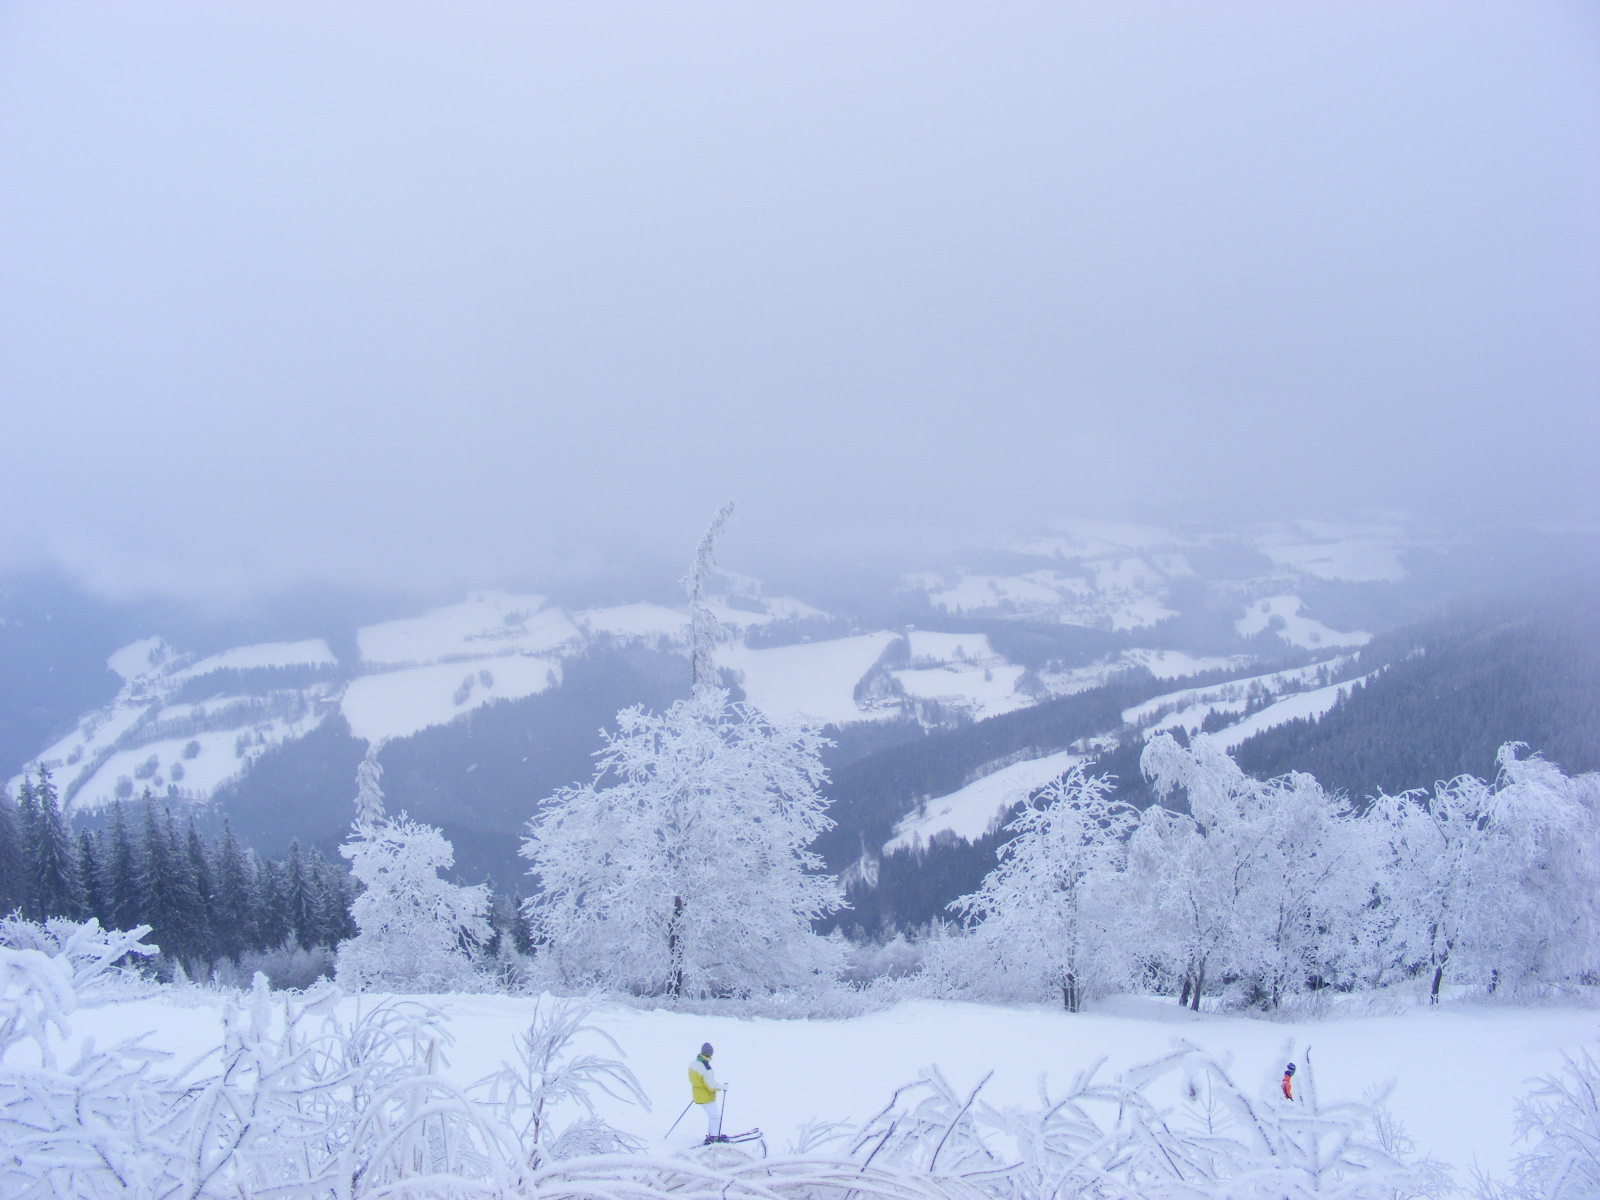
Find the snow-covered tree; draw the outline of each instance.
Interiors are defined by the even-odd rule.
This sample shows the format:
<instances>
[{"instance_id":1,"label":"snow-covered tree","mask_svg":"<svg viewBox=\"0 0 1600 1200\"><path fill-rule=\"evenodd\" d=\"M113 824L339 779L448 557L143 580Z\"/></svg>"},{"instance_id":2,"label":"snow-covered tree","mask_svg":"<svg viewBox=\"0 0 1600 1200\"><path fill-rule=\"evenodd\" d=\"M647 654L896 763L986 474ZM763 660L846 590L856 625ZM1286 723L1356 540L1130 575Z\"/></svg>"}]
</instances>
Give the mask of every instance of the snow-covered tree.
<instances>
[{"instance_id":1,"label":"snow-covered tree","mask_svg":"<svg viewBox=\"0 0 1600 1200\"><path fill-rule=\"evenodd\" d=\"M1518 744L1507 744L1498 755L1500 774L1493 784L1469 775L1436 785L1431 797L1416 793L1377 797L1369 818L1385 858L1384 903L1392 919L1377 950L1381 964L1401 974L1424 969L1430 974L1430 997L1437 1003L1443 981L1451 974L1492 984L1503 978L1531 976L1550 981L1579 977L1595 969L1600 933L1600 776L1570 778L1541 758L1520 759Z\"/></svg>"},{"instance_id":2,"label":"snow-covered tree","mask_svg":"<svg viewBox=\"0 0 1600 1200\"><path fill-rule=\"evenodd\" d=\"M377 759L385 743L382 738L369 743L368 749L357 771L356 815L354 825L357 830L381 822L385 817L384 797L381 786L382 768Z\"/></svg>"},{"instance_id":3,"label":"snow-covered tree","mask_svg":"<svg viewBox=\"0 0 1600 1200\"><path fill-rule=\"evenodd\" d=\"M1029 799L1007 827L1015 836L1000 846L999 862L978 890L951 905L977 923L973 940L993 958L993 974L1014 978L1030 991L1060 995L1067 1011L1078 1011L1085 996L1121 982L1121 939L1115 935L1118 884L1126 853L1125 841L1138 819L1132 806L1109 798L1114 784L1107 777L1090 775L1081 763Z\"/></svg>"},{"instance_id":4,"label":"snow-covered tree","mask_svg":"<svg viewBox=\"0 0 1600 1200\"><path fill-rule=\"evenodd\" d=\"M338 947L335 974L340 983L357 990L442 991L467 984L472 974L469 947L488 936L486 887L452 884L438 874L454 865L453 848L438 829L409 820L404 813L392 821L385 816L374 745L358 772L357 814L351 838L339 850L352 863L352 873L363 889L350 907L357 933Z\"/></svg>"},{"instance_id":5,"label":"snow-covered tree","mask_svg":"<svg viewBox=\"0 0 1600 1200\"><path fill-rule=\"evenodd\" d=\"M691 696L658 716L633 707L618 714L618 731L607 734L592 781L561 790L541 804L522 848L542 889L527 906L535 937L568 980L681 996L727 990L743 993L808 982L836 967L839 950L812 933L811 920L842 905L842 889L807 848L830 825L818 787L825 778L820 756L825 740L805 722L769 720L751 706L733 704L716 683L714 651L718 630L706 593L717 538L733 512L724 504L700 541L685 584L691 607Z\"/></svg>"},{"instance_id":6,"label":"snow-covered tree","mask_svg":"<svg viewBox=\"0 0 1600 1200\"><path fill-rule=\"evenodd\" d=\"M682 996L800 985L833 968L836 950L810 930L811 921L841 905L840 886L807 847L830 824L818 786L825 778L819 755L826 740L806 724L770 721L748 705L732 704L721 689L703 688L658 716L633 707L619 714L617 732L608 734L592 781L561 790L542 805L522 848L542 889L528 905L536 940L570 981Z\"/></svg>"},{"instance_id":7,"label":"snow-covered tree","mask_svg":"<svg viewBox=\"0 0 1600 1200\"><path fill-rule=\"evenodd\" d=\"M691 615L690 651L692 688L697 691L717 686L717 676L714 658L714 647L720 632L719 625L707 602L707 587L711 573L715 566L715 543L733 514L734 504L729 500L718 512L698 544L689 576L684 580L690 603Z\"/></svg>"},{"instance_id":8,"label":"snow-covered tree","mask_svg":"<svg viewBox=\"0 0 1600 1200\"><path fill-rule=\"evenodd\" d=\"M453 848L436 828L409 820L405 814L373 826L345 843L340 850L363 889L352 904L352 917L358 933L337 948L336 979L354 990L445 991L466 985L473 975L468 947L487 936L489 931L484 916L488 900L485 887L453 884L438 874L454 865Z\"/></svg>"},{"instance_id":9,"label":"snow-covered tree","mask_svg":"<svg viewBox=\"0 0 1600 1200\"><path fill-rule=\"evenodd\" d=\"M1274 1004L1315 977L1327 978L1358 943L1358 918L1371 896L1369 865L1345 801L1326 793L1312 776L1296 773L1265 782L1248 777L1212 739L1202 734L1187 748L1164 733L1150 740L1141 758L1141 768L1162 796L1181 788L1189 801L1186 814L1155 806L1146 810L1130 843L1130 919L1144 921L1141 939L1154 946L1183 982L1183 994L1196 1009L1208 977L1224 972L1254 980L1263 1000Z\"/></svg>"}]
</instances>

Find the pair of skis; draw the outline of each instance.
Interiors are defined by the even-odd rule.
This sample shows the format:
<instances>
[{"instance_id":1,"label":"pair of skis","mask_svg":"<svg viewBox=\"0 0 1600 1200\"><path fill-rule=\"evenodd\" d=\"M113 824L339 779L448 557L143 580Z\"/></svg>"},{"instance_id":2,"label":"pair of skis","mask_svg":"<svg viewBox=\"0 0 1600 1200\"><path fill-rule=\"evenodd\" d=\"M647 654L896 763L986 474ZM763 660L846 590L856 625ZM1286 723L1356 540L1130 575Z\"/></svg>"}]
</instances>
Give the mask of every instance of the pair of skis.
<instances>
[{"instance_id":1,"label":"pair of skis","mask_svg":"<svg viewBox=\"0 0 1600 1200\"><path fill-rule=\"evenodd\" d=\"M730 1135L708 1135L702 1145L730 1145L739 1144L756 1140L762 1137L762 1132L758 1127L741 1133Z\"/></svg>"}]
</instances>

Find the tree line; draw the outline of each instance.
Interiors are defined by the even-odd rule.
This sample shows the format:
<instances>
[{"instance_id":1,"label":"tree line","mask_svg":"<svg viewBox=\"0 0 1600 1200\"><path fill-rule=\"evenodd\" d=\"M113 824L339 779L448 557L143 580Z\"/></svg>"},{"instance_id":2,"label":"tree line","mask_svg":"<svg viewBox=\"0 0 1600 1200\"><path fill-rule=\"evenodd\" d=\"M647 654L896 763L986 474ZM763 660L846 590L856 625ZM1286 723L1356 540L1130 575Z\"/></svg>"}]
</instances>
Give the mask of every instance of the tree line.
<instances>
[{"instance_id":1,"label":"tree line","mask_svg":"<svg viewBox=\"0 0 1600 1200\"><path fill-rule=\"evenodd\" d=\"M19 912L29 920L97 918L105 928L128 929L147 924L168 965L181 962L191 974L224 960L238 961L246 952L333 946L354 933L350 912L354 891L348 872L315 849L302 850L297 840L283 859L263 859L241 846L227 822L216 838L204 838L191 818L182 824L147 793L141 811L132 817L118 802L104 827L72 833L48 770L25 777L14 800L0 792L0 912Z\"/></svg>"}]
</instances>

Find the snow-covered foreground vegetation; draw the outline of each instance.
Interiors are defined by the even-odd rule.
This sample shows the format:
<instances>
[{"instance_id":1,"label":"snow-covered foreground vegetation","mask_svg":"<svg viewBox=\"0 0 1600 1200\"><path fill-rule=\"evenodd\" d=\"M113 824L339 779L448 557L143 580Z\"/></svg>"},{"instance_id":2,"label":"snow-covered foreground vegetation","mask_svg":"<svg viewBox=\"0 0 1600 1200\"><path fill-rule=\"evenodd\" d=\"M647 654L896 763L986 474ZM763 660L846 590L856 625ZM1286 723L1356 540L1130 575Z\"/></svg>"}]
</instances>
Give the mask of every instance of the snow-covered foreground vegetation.
<instances>
[{"instance_id":1,"label":"snow-covered foreground vegetation","mask_svg":"<svg viewBox=\"0 0 1600 1200\"><path fill-rule=\"evenodd\" d=\"M1482 1191L1478 1172L1526 1184L1529 1197L1596 1194L1595 1069L1521 1114L1535 1136L1515 1145L1518 1106L1537 1076L1554 1076L1594 1038L1598 1014L1582 1006L1517 1007L1456 1000L1432 1008L1392 995L1389 1014L1274 1022L1187 1012L1168 999L1114 997L1085 1013L914 1000L846 1020L775 1020L504 995L347 996L330 987L300 994L140 986L105 967L132 939L59 924L30 948L16 925L0 955L0 1191L9 1196L630 1196L675 1195L1044 1197L1441 1196ZM684 1067L702 1040L716 1044L730 1130L759 1125L766 1137L743 1147L699 1147L698 1113L668 1131L689 1097ZM1277 1081L1287 1059L1299 1062L1293 1101L1283 1099Z\"/></svg>"}]
</instances>

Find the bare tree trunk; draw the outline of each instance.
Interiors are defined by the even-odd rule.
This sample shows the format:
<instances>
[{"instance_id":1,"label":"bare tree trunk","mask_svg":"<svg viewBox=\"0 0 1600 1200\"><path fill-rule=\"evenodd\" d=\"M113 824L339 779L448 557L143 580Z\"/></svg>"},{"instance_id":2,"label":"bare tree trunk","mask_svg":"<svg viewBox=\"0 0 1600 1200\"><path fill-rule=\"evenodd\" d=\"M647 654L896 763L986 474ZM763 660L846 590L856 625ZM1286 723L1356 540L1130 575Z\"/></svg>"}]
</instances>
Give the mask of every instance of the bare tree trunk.
<instances>
[{"instance_id":1,"label":"bare tree trunk","mask_svg":"<svg viewBox=\"0 0 1600 1200\"><path fill-rule=\"evenodd\" d=\"M1064 1008L1068 1012L1078 1013L1081 1007L1081 995L1075 974L1069 972L1066 976L1062 987Z\"/></svg>"},{"instance_id":2,"label":"bare tree trunk","mask_svg":"<svg viewBox=\"0 0 1600 1200\"><path fill-rule=\"evenodd\" d=\"M1198 1013L1205 975L1205 964L1203 960L1198 964L1190 1005L1192 1010Z\"/></svg>"},{"instance_id":3,"label":"bare tree trunk","mask_svg":"<svg viewBox=\"0 0 1600 1200\"><path fill-rule=\"evenodd\" d=\"M681 998L684 974L682 942L680 928L684 907L684 902L681 896L675 896L673 903L673 915L668 926L668 946L670 967L668 985L669 994L676 1000Z\"/></svg>"},{"instance_id":4,"label":"bare tree trunk","mask_svg":"<svg viewBox=\"0 0 1600 1200\"><path fill-rule=\"evenodd\" d=\"M1192 982L1192 970L1186 968L1182 981L1180 996L1180 1008L1187 1006L1190 998Z\"/></svg>"}]
</instances>

